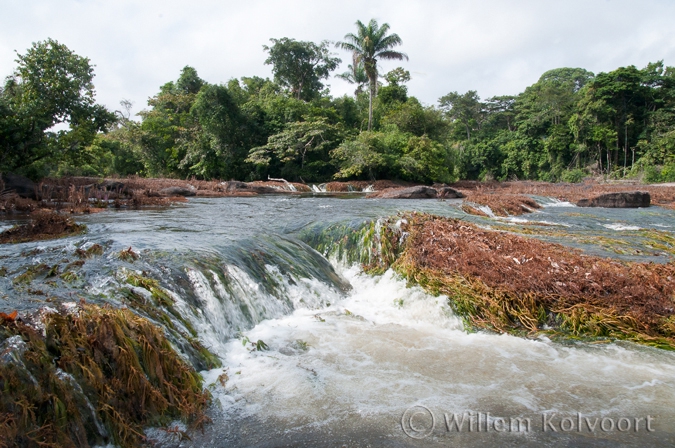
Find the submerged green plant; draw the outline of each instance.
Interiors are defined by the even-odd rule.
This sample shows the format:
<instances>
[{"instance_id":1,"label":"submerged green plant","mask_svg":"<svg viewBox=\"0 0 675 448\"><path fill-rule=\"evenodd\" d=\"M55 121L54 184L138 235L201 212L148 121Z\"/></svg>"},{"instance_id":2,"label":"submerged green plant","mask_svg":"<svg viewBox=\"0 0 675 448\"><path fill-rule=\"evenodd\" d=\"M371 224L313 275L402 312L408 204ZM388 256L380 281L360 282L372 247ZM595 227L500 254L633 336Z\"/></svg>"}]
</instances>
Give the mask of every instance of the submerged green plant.
<instances>
[{"instance_id":1,"label":"submerged green plant","mask_svg":"<svg viewBox=\"0 0 675 448\"><path fill-rule=\"evenodd\" d=\"M263 341L262 340L258 340L253 344L255 351L261 351L265 350L265 351L269 349L268 345Z\"/></svg>"},{"instance_id":2,"label":"submerged green plant","mask_svg":"<svg viewBox=\"0 0 675 448\"><path fill-rule=\"evenodd\" d=\"M194 365L201 369L209 369L221 366L221 360L199 341L196 330L188 318L177 309L175 301L168 291L160 286L158 281L122 268L118 275L126 284L146 290L147 294L132 288L123 287L116 291L124 303L156 322L162 324L173 340L190 358Z\"/></svg>"},{"instance_id":3,"label":"submerged green plant","mask_svg":"<svg viewBox=\"0 0 675 448\"><path fill-rule=\"evenodd\" d=\"M71 271L64 271L59 277L64 281L68 283L72 283L78 280L80 278L79 277L75 272Z\"/></svg>"},{"instance_id":4,"label":"submerged green plant","mask_svg":"<svg viewBox=\"0 0 675 448\"><path fill-rule=\"evenodd\" d=\"M38 276L49 272L51 268L47 265L43 263L31 266L27 268L25 272L16 277L13 281L14 285L23 284L29 284Z\"/></svg>"},{"instance_id":5,"label":"submerged green plant","mask_svg":"<svg viewBox=\"0 0 675 448\"><path fill-rule=\"evenodd\" d=\"M133 286L140 287L149 291L154 299L156 305L160 305L166 307L172 307L175 303L172 297L168 293L167 291L160 287L158 281L130 272L128 272L126 276L126 282Z\"/></svg>"}]
</instances>

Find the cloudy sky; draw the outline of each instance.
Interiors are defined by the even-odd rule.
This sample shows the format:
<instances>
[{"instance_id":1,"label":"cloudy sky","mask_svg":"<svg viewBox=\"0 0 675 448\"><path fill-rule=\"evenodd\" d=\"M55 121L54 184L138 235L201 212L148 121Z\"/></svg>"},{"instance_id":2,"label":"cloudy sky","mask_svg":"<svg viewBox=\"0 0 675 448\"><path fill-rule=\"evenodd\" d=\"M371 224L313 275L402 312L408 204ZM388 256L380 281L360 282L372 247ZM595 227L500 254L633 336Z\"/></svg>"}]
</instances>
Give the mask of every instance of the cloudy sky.
<instances>
[{"instance_id":1,"label":"cloudy sky","mask_svg":"<svg viewBox=\"0 0 675 448\"><path fill-rule=\"evenodd\" d=\"M355 20L387 22L403 41L402 50L410 56L409 62L382 62L383 72L402 64L413 75L408 90L426 104L435 104L439 97L451 91L477 90L481 97L519 93L547 70L560 67L581 67L597 73L628 65L644 66L651 61L664 60L667 65L675 65L675 0L390 0L384 1L322 0L189 0L135 1L119 0L0 0L0 76L9 76L15 65L15 50L22 54L32 43L51 37L66 45L79 55L88 57L95 66L97 99L112 109L119 109L119 100L133 100L135 112L147 107L147 98L157 93L160 85L177 78L182 67L191 64L207 82L220 83L244 76L271 76L270 67L263 64L267 54L261 48L272 38L290 37L299 40L341 40L346 33L354 31ZM328 81L334 95L351 94L354 88L335 78ZM345 70L350 56L337 50L344 62L340 72Z\"/></svg>"}]
</instances>

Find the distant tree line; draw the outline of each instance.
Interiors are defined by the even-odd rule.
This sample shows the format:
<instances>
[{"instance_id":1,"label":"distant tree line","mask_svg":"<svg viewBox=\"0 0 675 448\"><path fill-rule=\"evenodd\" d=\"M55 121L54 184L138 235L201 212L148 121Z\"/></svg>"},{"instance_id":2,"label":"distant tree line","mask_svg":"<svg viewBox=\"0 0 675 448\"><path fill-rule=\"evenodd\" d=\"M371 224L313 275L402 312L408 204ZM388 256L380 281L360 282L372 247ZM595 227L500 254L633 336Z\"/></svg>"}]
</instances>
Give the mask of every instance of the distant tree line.
<instances>
[{"instance_id":1,"label":"distant tree line","mask_svg":"<svg viewBox=\"0 0 675 448\"><path fill-rule=\"evenodd\" d=\"M334 46L349 52L351 62L346 73L335 75L355 85L354 96L332 97L325 83L342 62L327 40L320 43L297 41L290 38L271 39L265 63L271 65L274 78L245 77L214 85L200 78L195 68L186 66L175 81L164 83L137 120L130 116L131 104L122 100L120 110L112 112L94 102L93 70L89 60L79 56L52 39L36 43L17 59L17 67L0 88L0 171L21 173L34 178L67 175L105 176L109 175L251 180L283 177L293 181L318 182L334 179L398 179L425 183L472 179L529 179L576 182L593 173L615 177L642 176L647 182L675 181L675 69L657 61L640 70L632 65L596 75L578 67L550 70L518 96L498 96L482 100L475 91L449 93L440 98L437 106L424 105L407 91L410 73L401 66L382 75L379 60L407 60L408 56L394 49L403 43L398 35L389 33L389 26L372 20L367 24L357 21L355 30Z\"/></svg>"}]
</instances>

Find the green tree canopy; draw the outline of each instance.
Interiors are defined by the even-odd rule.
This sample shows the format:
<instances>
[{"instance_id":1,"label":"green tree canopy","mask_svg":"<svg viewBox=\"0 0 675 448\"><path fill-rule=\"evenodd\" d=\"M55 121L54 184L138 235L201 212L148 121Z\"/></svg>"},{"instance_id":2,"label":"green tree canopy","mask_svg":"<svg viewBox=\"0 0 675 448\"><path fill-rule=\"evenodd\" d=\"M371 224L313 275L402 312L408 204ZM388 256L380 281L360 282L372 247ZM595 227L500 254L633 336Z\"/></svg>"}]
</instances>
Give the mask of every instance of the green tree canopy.
<instances>
[{"instance_id":1,"label":"green tree canopy","mask_svg":"<svg viewBox=\"0 0 675 448\"><path fill-rule=\"evenodd\" d=\"M479 130L484 118L484 107L476 91L471 90L462 95L457 92L452 92L444 96L439 99L440 108L444 111L446 115L452 122L456 122L461 124L465 130L467 140L471 139L471 132L475 130Z\"/></svg>"},{"instance_id":2,"label":"green tree canopy","mask_svg":"<svg viewBox=\"0 0 675 448\"><path fill-rule=\"evenodd\" d=\"M93 82L93 69L88 58L79 56L55 40L48 40L36 43L23 55L17 54L17 67L12 75L7 78L0 94L0 131L2 150L0 157L0 170L14 170L46 158L76 157L81 150L91 143L98 132L103 131L115 120L115 115L96 103ZM53 126L66 123L68 130L52 131Z\"/></svg>"},{"instance_id":3,"label":"green tree canopy","mask_svg":"<svg viewBox=\"0 0 675 448\"><path fill-rule=\"evenodd\" d=\"M274 43L271 47L266 45L262 47L270 54L264 64L272 64L275 82L288 89L295 98L308 101L316 97L323 88L321 80L329 77L331 72L337 68L341 60L330 53L328 49L329 42L324 41L317 45L312 42L298 41L284 37L280 39L269 39Z\"/></svg>"}]
</instances>

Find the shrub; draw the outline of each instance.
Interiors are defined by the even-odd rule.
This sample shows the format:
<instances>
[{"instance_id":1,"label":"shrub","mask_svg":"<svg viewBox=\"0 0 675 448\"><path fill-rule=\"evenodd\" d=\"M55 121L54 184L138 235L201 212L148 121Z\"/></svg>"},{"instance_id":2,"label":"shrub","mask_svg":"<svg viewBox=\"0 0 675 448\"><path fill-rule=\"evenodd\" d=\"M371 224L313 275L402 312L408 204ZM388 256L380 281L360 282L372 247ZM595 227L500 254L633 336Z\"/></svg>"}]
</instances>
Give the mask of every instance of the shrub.
<instances>
[{"instance_id":1,"label":"shrub","mask_svg":"<svg viewBox=\"0 0 675 448\"><path fill-rule=\"evenodd\" d=\"M584 170L580 169L573 169L571 170L566 170L562 172L560 178L563 182L574 183L579 183L583 181L587 174Z\"/></svg>"}]
</instances>

